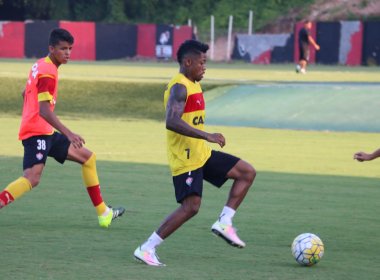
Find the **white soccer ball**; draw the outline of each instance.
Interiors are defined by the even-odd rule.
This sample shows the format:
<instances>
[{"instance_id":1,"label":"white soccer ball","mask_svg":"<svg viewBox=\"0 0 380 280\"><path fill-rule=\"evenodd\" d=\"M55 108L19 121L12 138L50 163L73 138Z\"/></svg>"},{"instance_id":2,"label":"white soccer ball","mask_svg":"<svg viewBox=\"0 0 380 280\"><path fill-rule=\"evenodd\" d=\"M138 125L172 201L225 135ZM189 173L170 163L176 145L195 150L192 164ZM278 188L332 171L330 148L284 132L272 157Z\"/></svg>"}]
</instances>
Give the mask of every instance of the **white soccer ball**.
<instances>
[{"instance_id":1,"label":"white soccer ball","mask_svg":"<svg viewBox=\"0 0 380 280\"><path fill-rule=\"evenodd\" d=\"M297 236L294 240L292 244L291 249L293 256L298 263L305 266L312 266L320 261L324 253L324 245L320 238L316 235L311 233L304 233Z\"/></svg>"}]
</instances>

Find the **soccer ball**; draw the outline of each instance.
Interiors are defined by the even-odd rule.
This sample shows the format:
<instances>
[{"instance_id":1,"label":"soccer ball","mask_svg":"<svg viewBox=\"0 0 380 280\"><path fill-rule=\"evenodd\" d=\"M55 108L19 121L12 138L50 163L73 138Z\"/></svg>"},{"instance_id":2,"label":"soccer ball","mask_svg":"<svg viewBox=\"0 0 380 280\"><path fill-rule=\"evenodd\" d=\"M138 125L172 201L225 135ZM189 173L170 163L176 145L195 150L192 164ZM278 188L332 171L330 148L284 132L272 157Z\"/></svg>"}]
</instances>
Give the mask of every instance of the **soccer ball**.
<instances>
[{"instance_id":1,"label":"soccer ball","mask_svg":"<svg viewBox=\"0 0 380 280\"><path fill-rule=\"evenodd\" d=\"M304 266L311 266L319 262L324 254L324 245L320 238L314 234L310 233L304 233L297 236L294 240L291 247L292 252L293 256L298 263Z\"/></svg>"}]
</instances>

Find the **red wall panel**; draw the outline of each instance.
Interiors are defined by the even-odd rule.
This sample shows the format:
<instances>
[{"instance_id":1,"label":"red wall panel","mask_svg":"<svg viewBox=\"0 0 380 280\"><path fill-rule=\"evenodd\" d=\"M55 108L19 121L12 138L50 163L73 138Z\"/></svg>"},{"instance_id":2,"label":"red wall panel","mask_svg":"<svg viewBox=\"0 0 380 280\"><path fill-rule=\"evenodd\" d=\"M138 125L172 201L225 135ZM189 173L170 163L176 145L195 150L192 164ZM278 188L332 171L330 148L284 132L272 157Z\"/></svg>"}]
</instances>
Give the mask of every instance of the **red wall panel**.
<instances>
[{"instance_id":1,"label":"red wall panel","mask_svg":"<svg viewBox=\"0 0 380 280\"><path fill-rule=\"evenodd\" d=\"M272 50L267 50L269 51L266 51L260 54L257 58L252 61L252 63L257 64L270 64L271 60L271 56Z\"/></svg>"},{"instance_id":2,"label":"red wall panel","mask_svg":"<svg viewBox=\"0 0 380 280\"><path fill-rule=\"evenodd\" d=\"M96 56L95 37L95 22L79 22L59 21L59 27L68 30L74 37L74 43L71 55L71 59L76 60L95 60Z\"/></svg>"},{"instance_id":3,"label":"red wall panel","mask_svg":"<svg viewBox=\"0 0 380 280\"><path fill-rule=\"evenodd\" d=\"M154 24L139 24L137 27L137 55L142 57L146 57L155 58L156 56L155 50L156 42L156 25Z\"/></svg>"},{"instance_id":4,"label":"red wall panel","mask_svg":"<svg viewBox=\"0 0 380 280\"><path fill-rule=\"evenodd\" d=\"M188 26L177 26L179 27L174 27L173 32L173 54L172 54L174 59L176 59L176 54L179 47L183 42L192 38L193 31L192 33L192 27Z\"/></svg>"},{"instance_id":5,"label":"red wall panel","mask_svg":"<svg viewBox=\"0 0 380 280\"><path fill-rule=\"evenodd\" d=\"M24 58L25 27L24 22L14 22L0 21L0 57L15 58Z\"/></svg>"},{"instance_id":6,"label":"red wall panel","mask_svg":"<svg viewBox=\"0 0 380 280\"><path fill-rule=\"evenodd\" d=\"M299 59L299 49L298 38L298 34L300 30L304 26L304 22L297 22L295 28L295 32L294 36L295 40L294 47L294 62L298 63ZM310 56L309 63L315 63L316 51L313 46L310 45ZM312 36L315 41L316 39L316 23L312 22L312 27L310 31L310 35ZM316 42L317 44L319 43L317 42Z\"/></svg>"},{"instance_id":7,"label":"red wall panel","mask_svg":"<svg viewBox=\"0 0 380 280\"><path fill-rule=\"evenodd\" d=\"M362 61L362 55L363 35L363 25L360 21L360 30L352 35L351 38L351 49L347 56L347 65L351 65L352 66L356 65L360 65Z\"/></svg>"}]
</instances>

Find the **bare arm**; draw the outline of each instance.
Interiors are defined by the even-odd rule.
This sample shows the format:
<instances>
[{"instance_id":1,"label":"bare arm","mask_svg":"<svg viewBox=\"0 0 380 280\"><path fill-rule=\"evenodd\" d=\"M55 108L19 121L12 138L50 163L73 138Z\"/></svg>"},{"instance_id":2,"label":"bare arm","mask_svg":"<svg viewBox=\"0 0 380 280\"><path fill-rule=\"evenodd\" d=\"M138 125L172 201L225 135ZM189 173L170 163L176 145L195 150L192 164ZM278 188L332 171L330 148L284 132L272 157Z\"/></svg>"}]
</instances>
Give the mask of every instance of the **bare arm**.
<instances>
[{"instance_id":1,"label":"bare arm","mask_svg":"<svg viewBox=\"0 0 380 280\"><path fill-rule=\"evenodd\" d=\"M317 51L318 49L319 51L320 47L315 41L311 35L309 35L308 38L309 41Z\"/></svg>"},{"instance_id":2,"label":"bare arm","mask_svg":"<svg viewBox=\"0 0 380 280\"><path fill-rule=\"evenodd\" d=\"M83 138L80 136L70 131L58 118L55 114L55 113L50 110L50 106L49 101L43 101L39 102L39 115L43 118L51 125L57 130L59 131L68 138L75 148L81 148L85 142Z\"/></svg>"},{"instance_id":3,"label":"bare arm","mask_svg":"<svg viewBox=\"0 0 380 280\"><path fill-rule=\"evenodd\" d=\"M186 100L187 94L186 87L179 84L175 84L171 89L170 94L167 105L166 114L166 127L167 129L186 136L196 138L203 139L209 142L218 143L222 148L225 144L225 140L222 134L216 133L211 134L201 130L194 128L181 119L184 111Z\"/></svg>"},{"instance_id":4,"label":"bare arm","mask_svg":"<svg viewBox=\"0 0 380 280\"><path fill-rule=\"evenodd\" d=\"M380 157L380 149L378 149L372 153L368 154L364 152L358 152L354 154L354 159L355 159L361 162L365 161L369 161L377 158Z\"/></svg>"}]
</instances>

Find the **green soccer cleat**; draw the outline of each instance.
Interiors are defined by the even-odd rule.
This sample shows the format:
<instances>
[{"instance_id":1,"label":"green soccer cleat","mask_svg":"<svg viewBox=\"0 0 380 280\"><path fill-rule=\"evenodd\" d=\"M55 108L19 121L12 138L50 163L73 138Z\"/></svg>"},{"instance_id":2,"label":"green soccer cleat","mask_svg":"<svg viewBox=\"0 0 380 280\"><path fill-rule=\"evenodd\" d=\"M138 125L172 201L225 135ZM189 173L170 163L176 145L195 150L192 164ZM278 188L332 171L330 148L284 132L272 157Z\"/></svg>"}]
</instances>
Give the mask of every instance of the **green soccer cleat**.
<instances>
[{"instance_id":1,"label":"green soccer cleat","mask_svg":"<svg viewBox=\"0 0 380 280\"><path fill-rule=\"evenodd\" d=\"M110 205L111 210L107 216L98 216L99 224L100 226L104 228L108 228L113 220L123 215L125 211L125 208L121 207L112 208Z\"/></svg>"}]
</instances>

